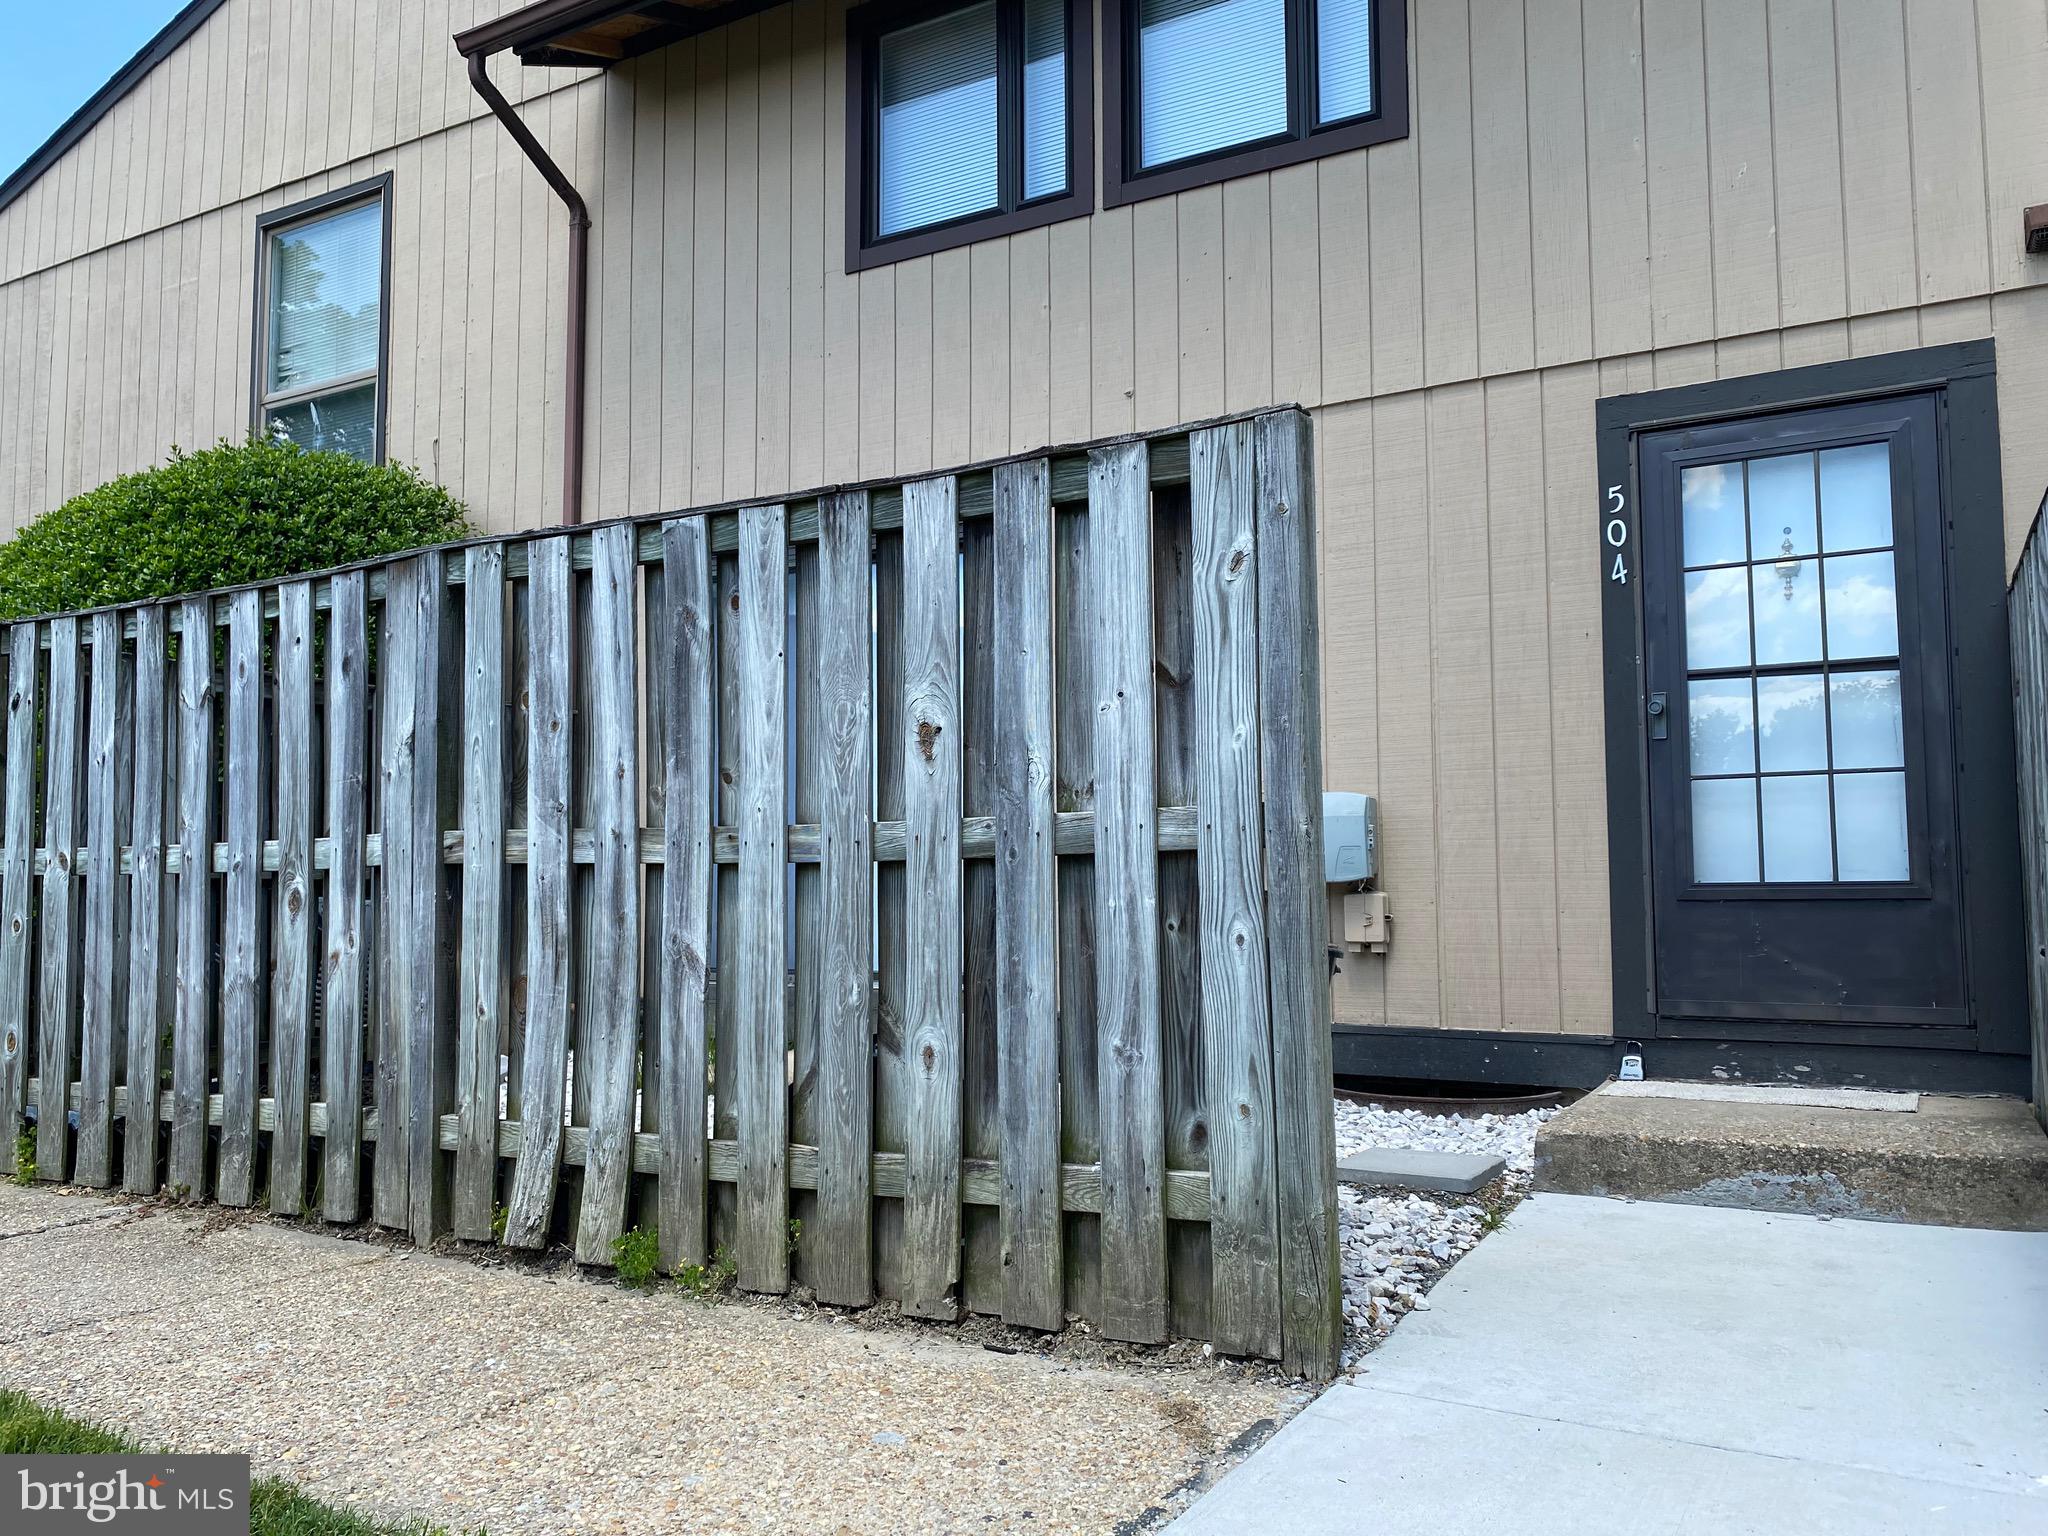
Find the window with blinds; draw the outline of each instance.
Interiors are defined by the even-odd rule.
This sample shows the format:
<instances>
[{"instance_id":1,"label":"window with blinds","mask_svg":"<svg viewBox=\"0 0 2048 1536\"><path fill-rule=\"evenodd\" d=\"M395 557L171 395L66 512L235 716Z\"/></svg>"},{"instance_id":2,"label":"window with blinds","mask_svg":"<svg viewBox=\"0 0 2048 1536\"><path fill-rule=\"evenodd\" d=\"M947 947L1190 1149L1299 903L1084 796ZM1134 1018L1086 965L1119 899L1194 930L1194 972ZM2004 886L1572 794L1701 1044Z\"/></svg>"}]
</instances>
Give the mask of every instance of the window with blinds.
<instances>
[{"instance_id":1,"label":"window with blinds","mask_svg":"<svg viewBox=\"0 0 2048 1536\"><path fill-rule=\"evenodd\" d=\"M358 191L342 205L281 217L264 225L262 284L266 337L258 382L259 429L310 449L337 451L373 463L379 456L377 405L382 373L385 198L381 188L366 197Z\"/></svg>"},{"instance_id":2,"label":"window with blinds","mask_svg":"<svg viewBox=\"0 0 2048 1536\"><path fill-rule=\"evenodd\" d=\"M949 9L884 2L849 17L862 42L848 53L861 74L851 84L865 110L859 246L848 257L855 267L1087 211L1086 167L1079 164L1086 82L1077 88L1075 0L986 0Z\"/></svg>"},{"instance_id":3,"label":"window with blinds","mask_svg":"<svg viewBox=\"0 0 2048 1536\"><path fill-rule=\"evenodd\" d=\"M1110 206L1406 135L1405 7L1400 0L1122 0L1104 33L1112 54L1105 72Z\"/></svg>"}]
</instances>

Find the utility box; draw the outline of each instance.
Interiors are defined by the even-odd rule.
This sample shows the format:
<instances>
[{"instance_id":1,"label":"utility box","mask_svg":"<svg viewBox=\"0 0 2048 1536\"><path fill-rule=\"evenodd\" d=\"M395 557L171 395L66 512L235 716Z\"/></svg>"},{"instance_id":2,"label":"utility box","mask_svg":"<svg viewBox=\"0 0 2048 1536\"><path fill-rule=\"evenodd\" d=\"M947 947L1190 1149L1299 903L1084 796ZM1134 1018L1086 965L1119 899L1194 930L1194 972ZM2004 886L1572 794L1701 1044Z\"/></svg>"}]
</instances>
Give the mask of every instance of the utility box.
<instances>
[{"instance_id":1,"label":"utility box","mask_svg":"<svg viewBox=\"0 0 2048 1536\"><path fill-rule=\"evenodd\" d=\"M1373 880L1377 873L1376 846L1376 802L1372 796L1353 792L1325 792L1323 799L1325 872L1327 885L1355 885Z\"/></svg>"}]
</instances>

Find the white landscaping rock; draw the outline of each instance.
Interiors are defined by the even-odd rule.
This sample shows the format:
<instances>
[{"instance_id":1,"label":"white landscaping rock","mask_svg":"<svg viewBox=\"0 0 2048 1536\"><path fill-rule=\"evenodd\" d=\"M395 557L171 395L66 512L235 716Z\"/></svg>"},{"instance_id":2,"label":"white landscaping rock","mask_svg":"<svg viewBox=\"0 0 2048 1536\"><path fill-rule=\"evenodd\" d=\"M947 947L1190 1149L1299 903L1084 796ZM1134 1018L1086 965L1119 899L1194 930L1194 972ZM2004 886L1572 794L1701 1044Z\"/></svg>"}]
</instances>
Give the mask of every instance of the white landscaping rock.
<instances>
[{"instance_id":1,"label":"white landscaping rock","mask_svg":"<svg viewBox=\"0 0 2048 1536\"><path fill-rule=\"evenodd\" d=\"M1350 1366L1387 1336L1402 1314L1429 1306L1423 1291L1485 1235L1487 1208L1470 1197L1411 1193L1374 1195L1339 1186L1339 1232L1346 1327L1345 1364ZM1556 1110L1540 1109L1510 1115L1444 1116L1337 1099L1335 1106L1336 1149L1339 1158L1368 1147L1489 1153L1506 1159L1504 1182L1509 1203L1527 1191L1537 1130Z\"/></svg>"}]
</instances>

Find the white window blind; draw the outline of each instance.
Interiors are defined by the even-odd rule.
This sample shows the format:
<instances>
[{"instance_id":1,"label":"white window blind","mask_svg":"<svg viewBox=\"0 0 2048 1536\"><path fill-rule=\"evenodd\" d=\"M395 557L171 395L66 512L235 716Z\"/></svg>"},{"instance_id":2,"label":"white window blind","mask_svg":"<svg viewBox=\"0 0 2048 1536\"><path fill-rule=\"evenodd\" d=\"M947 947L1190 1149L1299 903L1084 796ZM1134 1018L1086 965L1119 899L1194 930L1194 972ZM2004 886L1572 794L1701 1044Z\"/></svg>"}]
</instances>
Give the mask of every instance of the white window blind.
<instances>
[{"instance_id":1,"label":"white window blind","mask_svg":"<svg viewBox=\"0 0 2048 1536\"><path fill-rule=\"evenodd\" d=\"M1374 112L1372 0L1316 0L1317 38L1318 125L1328 125Z\"/></svg>"},{"instance_id":2,"label":"white window blind","mask_svg":"<svg viewBox=\"0 0 2048 1536\"><path fill-rule=\"evenodd\" d=\"M1023 198L1028 201L1068 189L1066 0L1026 0L1024 24L1023 147Z\"/></svg>"},{"instance_id":3,"label":"white window blind","mask_svg":"<svg viewBox=\"0 0 2048 1536\"><path fill-rule=\"evenodd\" d=\"M886 236L997 208L999 200L999 159L996 4L991 0L884 36L879 43L879 129L876 161L878 186L877 234Z\"/></svg>"},{"instance_id":4,"label":"white window blind","mask_svg":"<svg viewBox=\"0 0 2048 1536\"><path fill-rule=\"evenodd\" d=\"M1139 23L1140 163L1148 168L1285 133L1288 128L1287 21L1285 0L1140 0Z\"/></svg>"},{"instance_id":5,"label":"white window blind","mask_svg":"<svg viewBox=\"0 0 2048 1536\"><path fill-rule=\"evenodd\" d=\"M265 427L271 437L289 440L306 449L342 452L369 462L375 455L376 387L374 382L323 394L270 410Z\"/></svg>"},{"instance_id":6,"label":"white window blind","mask_svg":"<svg viewBox=\"0 0 2048 1536\"><path fill-rule=\"evenodd\" d=\"M268 294L271 314L268 393L295 392L377 369L381 315L382 202L373 202L281 232L272 238Z\"/></svg>"}]
</instances>

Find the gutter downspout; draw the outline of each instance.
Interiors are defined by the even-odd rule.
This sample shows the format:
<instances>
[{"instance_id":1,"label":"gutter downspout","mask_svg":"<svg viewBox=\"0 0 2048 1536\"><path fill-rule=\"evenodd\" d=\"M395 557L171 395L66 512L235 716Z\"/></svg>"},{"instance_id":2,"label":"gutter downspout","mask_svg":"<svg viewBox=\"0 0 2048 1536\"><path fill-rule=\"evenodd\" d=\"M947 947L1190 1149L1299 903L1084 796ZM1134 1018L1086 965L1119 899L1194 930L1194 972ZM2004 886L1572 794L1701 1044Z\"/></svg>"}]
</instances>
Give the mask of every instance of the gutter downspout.
<instances>
[{"instance_id":1,"label":"gutter downspout","mask_svg":"<svg viewBox=\"0 0 2048 1536\"><path fill-rule=\"evenodd\" d=\"M477 53L468 57L468 74L472 86L568 209L569 221L567 328L563 402L564 416L562 526L577 526L582 520L586 359L587 259L591 219L584 199L487 75L487 54Z\"/></svg>"}]
</instances>

